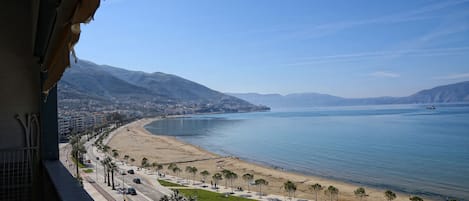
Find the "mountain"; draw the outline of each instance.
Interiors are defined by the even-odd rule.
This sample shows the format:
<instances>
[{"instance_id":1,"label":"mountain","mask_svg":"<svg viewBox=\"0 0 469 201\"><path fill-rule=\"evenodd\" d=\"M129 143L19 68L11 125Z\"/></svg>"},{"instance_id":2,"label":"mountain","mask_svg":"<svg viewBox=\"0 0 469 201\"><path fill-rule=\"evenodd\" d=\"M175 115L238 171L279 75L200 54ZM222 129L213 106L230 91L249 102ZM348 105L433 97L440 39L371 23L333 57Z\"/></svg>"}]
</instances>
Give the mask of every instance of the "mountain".
<instances>
[{"instance_id":1,"label":"mountain","mask_svg":"<svg viewBox=\"0 0 469 201\"><path fill-rule=\"evenodd\" d=\"M59 108L80 110L107 109L114 105L116 109L136 110L147 114L178 113L231 112L242 112L268 110L268 107L255 105L241 99L215 91L199 84L177 76L159 72L151 73L132 71L106 65L100 65L84 60L79 60L78 63L73 63L69 69L67 69L58 85L59 95Z\"/></svg>"},{"instance_id":2,"label":"mountain","mask_svg":"<svg viewBox=\"0 0 469 201\"><path fill-rule=\"evenodd\" d=\"M448 85L440 86L430 89L420 91L412 95L404 97L386 97L364 98L346 98L324 94L312 93L301 93L284 95L276 94L241 93L227 93L233 96L246 100L255 104L262 104L267 105L270 107L301 107L324 106L336 106L359 105L399 104L410 104L419 103L423 104L428 103L439 103L462 102L469 102L469 81L457 83Z\"/></svg>"}]
</instances>

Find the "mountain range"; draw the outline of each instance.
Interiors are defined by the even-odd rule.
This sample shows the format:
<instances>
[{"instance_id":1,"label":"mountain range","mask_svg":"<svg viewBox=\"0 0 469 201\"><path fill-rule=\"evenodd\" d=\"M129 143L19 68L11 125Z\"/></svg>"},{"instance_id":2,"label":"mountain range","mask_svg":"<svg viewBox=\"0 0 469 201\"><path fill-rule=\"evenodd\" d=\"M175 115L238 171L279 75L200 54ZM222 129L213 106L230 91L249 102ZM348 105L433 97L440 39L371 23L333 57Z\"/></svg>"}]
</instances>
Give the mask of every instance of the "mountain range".
<instances>
[{"instance_id":1,"label":"mountain range","mask_svg":"<svg viewBox=\"0 0 469 201\"><path fill-rule=\"evenodd\" d=\"M100 107L101 110L112 109L141 111L146 114L177 114L219 112L244 112L269 110L269 107L301 107L324 106L368 105L391 104L416 104L462 102L469 102L469 81L436 87L420 91L412 95L404 97L347 98L325 94L313 93L298 93L285 95L275 94L243 93L222 93L178 76L159 72L151 73L127 70L107 65L100 65L84 60L79 60L78 63L74 63L67 69L58 85L59 95L59 109L68 110L95 110Z\"/></svg>"},{"instance_id":2,"label":"mountain range","mask_svg":"<svg viewBox=\"0 0 469 201\"><path fill-rule=\"evenodd\" d=\"M246 101L211 89L202 85L174 75L159 72L151 73L136 71L132 71L106 65L100 65L84 60L80 60L76 63L73 63L69 69L67 69L58 85L59 97L59 109L74 109L79 110L82 108L107 108L111 105L116 105L116 109L120 109L135 110L153 114L164 113L185 113L226 112L246 112L253 111L268 110L268 107L258 105L254 105Z\"/></svg>"},{"instance_id":3,"label":"mountain range","mask_svg":"<svg viewBox=\"0 0 469 201\"><path fill-rule=\"evenodd\" d=\"M290 107L301 107L324 106L340 106L363 105L397 104L423 104L440 103L463 102L469 102L469 81L446 85L420 91L412 95L404 97L386 97L364 98L345 98L326 94L312 93L298 93L285 95L275 94L243 93L230 93L228 94L245 100L255 104L263 104L273 108Z\"/></svg>"}]
</instances>

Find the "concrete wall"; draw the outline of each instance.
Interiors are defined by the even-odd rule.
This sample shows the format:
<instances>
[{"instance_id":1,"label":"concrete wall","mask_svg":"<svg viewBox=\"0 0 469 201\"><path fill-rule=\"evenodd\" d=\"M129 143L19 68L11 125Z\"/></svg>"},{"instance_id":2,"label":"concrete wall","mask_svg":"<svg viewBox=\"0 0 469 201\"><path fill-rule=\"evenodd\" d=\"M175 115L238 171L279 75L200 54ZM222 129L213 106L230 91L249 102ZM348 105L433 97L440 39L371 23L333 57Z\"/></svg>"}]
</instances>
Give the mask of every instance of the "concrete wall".
<instances>
[{"instance_id":1,"label":"concrete wall","mask_svg":"<svg viewBox=\"0 0 469 201\"><path fill-rule=\"evenodd\" d=\"M14 117L18 114L25 118L25 114L39 113L40 89L40 68L33 54L35 25L37 20L34 14L36 1L22 0L2 0L0 7L0 149L9 148L20 147L24 146L24 132L20 122Z\"/></svg>"}]
</instances>

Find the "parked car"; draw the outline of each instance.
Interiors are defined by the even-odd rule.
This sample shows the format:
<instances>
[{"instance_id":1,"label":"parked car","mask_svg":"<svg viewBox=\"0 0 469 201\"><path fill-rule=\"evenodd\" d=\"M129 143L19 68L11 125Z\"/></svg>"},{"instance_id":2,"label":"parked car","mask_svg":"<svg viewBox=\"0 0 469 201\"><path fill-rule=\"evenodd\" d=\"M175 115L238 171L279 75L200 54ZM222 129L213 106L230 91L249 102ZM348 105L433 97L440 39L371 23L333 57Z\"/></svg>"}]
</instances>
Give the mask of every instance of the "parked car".
<instances>
[{"instance_id":1,"label":"parked car","mask_svg":"<svg viewBox=\"0 0 469 201\"><path fill-rule=\"evenodd\" d=\"M136 190L133 188L129 187L128 189L127 187L127 194L133 195L137 195Z\"/></svg>"},{"instance_id":2,"label":"parked car","mask_svg":"<svg viewBox=\"0 0 469 201\"><path fill-rule=\"evenodd\" d=\"M118 194L127 194L127 189L125 188L120 187L122 188L117 188Z\"/></svg>"},{"instance_id":3,"label":"parked car","mask_svg":"<svg viewBox=\"0 0 469 201\"><path fill-rule=\"evenodd\" d=\"M127 171L127 173L132 174L134 174L135 173L133 169L131 169Z\"/></svg>"},{"instance_id":4,"label":"parked car","mask_svg":"<svg viewBox=\"0 0 469 201\"><path fill-rule=\"evenodd\" d=\"M126 175L126 174L125 170L121 170L118 172L122 175Z\"/></svg>"},{"instance_id":5,"label":"parked car","mask_svg":"<svg viewBox=\"0 0 469 201\"><path fill-rule=\"evenodd\" d=\"M133 182L137 184L141 184L141 180L139 178L135 178L134 177Z\"/></svg>"}]
</instances>

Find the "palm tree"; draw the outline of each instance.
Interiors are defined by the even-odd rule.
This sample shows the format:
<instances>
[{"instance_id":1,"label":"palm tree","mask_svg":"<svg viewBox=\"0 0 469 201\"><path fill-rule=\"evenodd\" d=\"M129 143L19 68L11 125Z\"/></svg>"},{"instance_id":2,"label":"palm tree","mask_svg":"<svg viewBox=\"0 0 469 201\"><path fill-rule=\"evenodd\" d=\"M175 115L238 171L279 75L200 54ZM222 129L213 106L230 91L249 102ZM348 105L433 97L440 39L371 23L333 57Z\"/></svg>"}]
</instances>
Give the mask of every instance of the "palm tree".
<instances>
[{"instance_id":1,"label":"palm tree","mask_svg":"<svg viewBox=\"0 0 469 201\"><path fill-rule=\"evenodd\" d=\"M238 176L236 173L232 172L231 172L224 177L228 180L230 180L230 184L232 192L233 192L233 180L235 180L239 177Z\"/></svg>"},{"instance_id":2,"label":"palm tree","mask_svg":"<svg viewBox=\"0 0 469 201\"><path fill-rule=\"evenodd\" d=\"M330 201L334 201L333 200L334 195L338 195L339 191L336 187L332 186L330 186L326 189L325 194L330 196Z\"/></svg>"},{"instance_id":3,"label":"palm tree","mask_svg":"<svg viewBox=\"0 0 469 201\"><path fill-rule=\"evenodd\" d=\"M155 171L156 173L156 166L159 164L157 162L153 162L150 164L148 165L152 167L150 168L153 168Z\"/></svg>"},{"instance_id":4,"label":"palm tree","mask_svg":"<svg viewBox=\"0 0 469 201\"><path fill-rule=\"evenodd\" d=\"M130 158L131 163L135 162L135 159L134 158Z\"/></svg>"},{"instance_id":5,"label":"palm tree","mask_svg":"<svg viewBox=\"0 0 469 201\"><path fill-rule=\"evenodd\" d=\"M174 163L170 163L167 168L168 170L172 170L176 167L178 166Z\"/></svg>"},{"instance_id":6,"label":"palm tree","mask_svg":"<svg viewBox=\"0 0 469 201\"><path fill-rule=\"evenodd\" d=\"M409 200L414 201L425 201L423 199L417 196L411 196L409 199Z\"/></svg>"},{"instance_id":7,"label":"palm tree","mask_svg":"<svg viewBox=\"0 0 469 201\"><path fill-rule=\"evenodd\" d=\"M318 193L324 189L324 187L317 183L313 185L312 185L309 187L311 191L312 190L315 194L315 201L318 201Z\"/></svg>"},{"instance_id":8,"label":"palm tree","mask_svg":"<svg viewBox=\"0 0 469 201\"><path fill-rule=\"evenodd\" d=\"M255 179L255 183L258 187L259 185L259 193L261 199L262 197L262 185L268 185L268 182L266 180L262 179L257 179L256 181Z\"/></svg>"},{"instance_id":9,"label":"palm tree","mask_svg":"<svg viewBox=\"0 0 469 201\"><path fill-rule=\"evenodd\" d=\"M231 171L226 169L223 169L225 170L221 170L223 171L221 172L224 178L226 178L225 181L225 190L228 186L228 183L227 185L229 175L231 174Z\"/></svg>"},{"instance_id":10,"label":"palm tree","mask_svg":"<svg viewBox=\"0 0 469 201\"><path fill-rule=\"evenodd\" d=\"M104 183L106 183L106 165L107 167L106 162L105 160L101 160L100 162L103 167L103 170L104 174L103 173L104 179Z\"/></svg>"},{"instance_id":11,"label":"palm tree","mask_svg":"<svg viewBox=\"0 0 469 201\"><path fill-rule=\"evenodd\" d=\"M159 164L156 166L157 173L159 174L162 169L163 169L163 165Z\"/></svg>"},{"instance_id":12,"label":"palm tree","mask_svg":"<svg viewBox=\"0 0 469 201\"><path fill-rule=\"evenodd\" d=\"M86 147L85 149L84 144L81 140L79 136L74 136L70 141L72 148L71 152L72 156L75 160L76 164L76 178L79 179L80 177L79 172L79 168L78 164L82 162L81 159L82 157L80 156L84 153L86 153Z\"/></svg>"},{"instance_id":13,"label":"palm tree","mask_svg":"<svg viewBox=\"0 0 469 201\"><path fill-rule=\"evenodd\" d=\"M106 165L106 169L107 181L107 185L110 186L111 186L110 179L110 170L111 172L110 164L112 161L110 157L106 157L104 160Z\"/></svg>"},{"instance_id":14,"label":"palm tree","mask_svg":"<svg viewBox=\"0 0 469 201\"><path fill-rule=\"evenodd\" d=\"M182 171L179 167L175 167L172 169L173 173L175 173L177 177L179 177L179 173Z\"/></svg>"},{"instance_id":15,"label":"palm tree","mask_svg":"<svg viewBox=\"0 0 469 201\"><path fill-rule=\"evenodd\" d=\"M254 177L252 174L247 173L243 175L242 178L246 183L247 181L248 192L250 192L250 185Z\"/></svg>"},{"instance_id":16,"label":"palm tree","mask_svg":"<svg viewBox=\"0 0 469 201\"><path fill-rule=\"evenodd\" d=\"M147 167L148 163L148 159L145 157L143 157L141 163L141 167Z\"/></svg>"},{"instance_id":17,"label":"palm tree","mask_svg":"<svg viewBox=\"0 0 469 201\"><path fill-rule=\"evenodd\" d=\"M363 197L367 196L365 189L362 187L357 188L354 192L355 196L359 197L360 199L360 201L364 198Z\"/></svg>"},{"instance_id":18,"label":"palm tree","mask_svg":"<svg viewBox=\"0 0 469 201\"><path fill-rule=\"evenodd\" d=\"M112 177L111 175L112 185L112 190L115 190L114 175L114 171L117 171L118 169L117 165L113 162L110 162L109 164L109 168L111 171L111 173Z\"/></svg>"},{"instance_id":19,"label":"palm tree","mask_svg":"<svg viewBox=\"0 0 469 201\"><path fill-rule=\"evenodd\" d=\"M288 196L291 200L292 194L294 198L294 194L297 189L296 184L295 184L289 180L288 181L284 183L283 187L286 192L288 193Z\"/></svg>"},{"instance_id":20,"label":"palm tree","mask_svg":"<svg viewBox=\"0 0 469 201\"><path fill-rule=\"evenodd\" d=\"M207 170L203 170L205 171L200 172L201 177L202 176L204 183L205 183L207 176L211 175L210 174Z\"/></svg>"},{"instance_id":21,"label":"palm tree","mask_svg":"<svg viewBox=\"0 0 469 201\"><path fill-rule=\"evenodd\" d=\"M108 145L104 145L102 148L102 151L106 153L109 151L110 147Z\"/></svg>"},{"instance_id":22,"label":"palm tree","mask_svg":"<svg viewBox=\"0 0 469 201\"><path fill-rule=\"evenodd\" d=\"M191 174L192 174L192 184L193 182L194 184L195 176L197 172L198 171L196 167L191 166L187 166L185 170L187 172Z\"/></svg>"},{"instance_id":23,"label":"palm tree","mask_svg":"<svg viewBox=\"0 0 469 201\"><path fill-rule=\"evenodd\" d=\"M124 155L124 159L126 162L127 164L130 156L128 155Z\"/></svg>"},{"instance_id":24,"label":"palm tree","mask_svg":"<svg viewBox=\"0 0 469 201\"><path fill-rule=\"evenodd\" d=\"M119 154L117 150L113 150L113 152L112 153L114 158L116 158L120 155Z\"/></svg>"},{"instance_id":25,"label":"palm tree","mask_svg":"<svg viewBox=\"0 0 469 201\"><path fill-rule=\"evenodd\" d=\"M218 173L215 173L212 177L212 179L214 180L215 188L216 186L220 180L223 180L222 174ZM217 190L218 192L218 187Z\"/></svg>"},{"instance_id":26,"label":"palm tree","mask_svg":"<svg viewBox=\"0 0 469 201\"><path fill-rule=\"evenodd\" d=\"M384 194L387 201L391 201L395 199L397 197L395 193L389 190L387 190Z\"/></svg>"}]
</instances>

